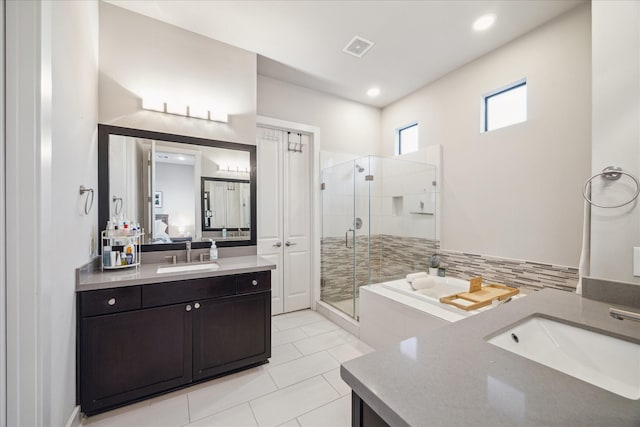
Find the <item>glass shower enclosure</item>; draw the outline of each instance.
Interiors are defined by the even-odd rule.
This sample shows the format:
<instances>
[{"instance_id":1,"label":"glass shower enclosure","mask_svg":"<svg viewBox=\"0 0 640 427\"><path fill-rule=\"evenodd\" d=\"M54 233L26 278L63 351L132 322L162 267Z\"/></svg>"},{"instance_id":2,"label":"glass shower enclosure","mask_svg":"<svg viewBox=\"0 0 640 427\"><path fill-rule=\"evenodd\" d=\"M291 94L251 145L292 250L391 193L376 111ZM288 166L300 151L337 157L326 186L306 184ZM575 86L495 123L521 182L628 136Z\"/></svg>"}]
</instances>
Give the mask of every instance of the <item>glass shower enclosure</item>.
<instances>
[{"instance_id":1,"label":"glass shower enclosure","mask_svg":"<svg viewBox=\"0 0 640 427\"><path fill-rule=\"evenodd\" d=\"M435 166L425 163L372 156L365 157L324 168L322 174L321 300L353 318L358 319L358 296L360 286L398 279L413 271L426 271L428 257L437 251L438 241L436 222L438 217L436 171Z\"/></svg>"}]
</instances>

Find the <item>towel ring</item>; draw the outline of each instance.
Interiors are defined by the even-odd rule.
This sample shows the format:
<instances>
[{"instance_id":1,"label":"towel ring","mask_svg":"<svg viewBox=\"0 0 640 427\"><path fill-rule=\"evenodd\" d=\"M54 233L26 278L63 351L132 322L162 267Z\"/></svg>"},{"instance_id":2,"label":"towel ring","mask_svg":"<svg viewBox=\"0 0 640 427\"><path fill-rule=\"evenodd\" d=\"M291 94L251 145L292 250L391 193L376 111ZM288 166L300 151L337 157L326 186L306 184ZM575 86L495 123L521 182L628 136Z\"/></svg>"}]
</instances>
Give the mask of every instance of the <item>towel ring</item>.
<instances>
[{"instance_id":1,"label":"towel ring","mask_svg":"<svg viewBox=\"0 0 640 427\"><path fill-rule=\"evenodd\" d=\"M115 204L114 209L116 215L119 215L121 212L123 204L123 200L121 197L117 197L114 195L112 199L112 200L114 203ZM119 208L118 206L119 204Z\"/></svg>"},{"instance_id":2,"label":"towel ring","mask_svg":"<svg viewBox=\"0 0 640 427\"><path fill-rule=\"evenodd\" d=\"M608 166L602 170L602 172L594 175L586 181L583 190L583 197L591 205L602 208L616 208L624 206L633 202L640 194L640 181L633 175L623 171L620 167ZM605 179L615 181L619 179L622 175L626 175L633 180L636 186L636 190L631 199L623 203L615 205L601 205L596 203L591 200L588 194L591 186L592 180L600 176Z\"/></svg>"},{"instance_id":3,"label":"towel ring","mask_svg":"<svg viewBox=\"0 0 640 427\"><path fill-rule=\"evenodd\" d=\"M79 189L79 193L81 196L88 192L90 193L90 203L89 200L89 196L86 197L85 201L85 205L84 209L85 215L88 215L92 208L94 201L94 190L91 188L87 188L83 185L81 185Z\"/></svg>"}]
</instances>

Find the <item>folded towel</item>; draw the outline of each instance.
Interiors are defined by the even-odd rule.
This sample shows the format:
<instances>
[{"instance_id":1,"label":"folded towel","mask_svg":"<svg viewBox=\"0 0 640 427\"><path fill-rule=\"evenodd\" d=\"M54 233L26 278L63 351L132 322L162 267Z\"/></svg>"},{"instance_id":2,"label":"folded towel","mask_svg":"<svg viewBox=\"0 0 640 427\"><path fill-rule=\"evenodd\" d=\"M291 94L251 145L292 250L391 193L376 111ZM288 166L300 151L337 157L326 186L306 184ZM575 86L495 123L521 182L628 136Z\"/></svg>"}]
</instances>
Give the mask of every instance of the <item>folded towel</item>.
<instances>
[{"instance_id":1,"label":"folded towel","mask_svg":"<svg viewBox=\"0 0 640 427\"><path fill-rule=\"evenodd\" d=\"M436 284L436 280L435 278L431 276L426 276L428 277L423 277L417 278L413 281L412 285L414 289L418 290L419 289L425 289L434 287Z\"/></svg>"},{"instance_id":2,"label":"folded towel","mask_svg":"<svg viewBox=\"0 0 640 427\"><path fill-rule=\"evenodd\" d=\"M406 277L407 283L408 281L411 285L413 283L415 279L421 278L428 277L428 274L425 272L419 272L417 273L412 273L407 275Z\"/></svg>"}]
</instances>

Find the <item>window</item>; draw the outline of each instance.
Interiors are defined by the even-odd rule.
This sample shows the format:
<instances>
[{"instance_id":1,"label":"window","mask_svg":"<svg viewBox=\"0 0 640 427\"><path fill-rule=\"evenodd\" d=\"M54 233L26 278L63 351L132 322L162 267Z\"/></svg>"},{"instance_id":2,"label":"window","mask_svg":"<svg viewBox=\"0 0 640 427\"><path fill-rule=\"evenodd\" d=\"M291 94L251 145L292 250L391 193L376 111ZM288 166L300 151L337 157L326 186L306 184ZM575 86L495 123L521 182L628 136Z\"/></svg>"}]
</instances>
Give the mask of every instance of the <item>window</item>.
<instances>
[{"instance_id":1,"label":"window","mask_svg":"<svg viewBox=\"0 0 640 427\"><path fill-rule=\"evenodd\" d=\"M413 152L418 151L418 123L414 123L397 129L395 153L397 155L405 154Z\"/></svg>"},{"instance_id":2,"label":"window","mask_svg":"<svg viewBox=\"0 0 640 427\"><path fill-rule=\"evenodd\" d=\"M523 122L527 120L527 90L526 81L524 79L506 87L483 96L483 109L482 132L490 131Z\"/></svg>"}]
</instances>

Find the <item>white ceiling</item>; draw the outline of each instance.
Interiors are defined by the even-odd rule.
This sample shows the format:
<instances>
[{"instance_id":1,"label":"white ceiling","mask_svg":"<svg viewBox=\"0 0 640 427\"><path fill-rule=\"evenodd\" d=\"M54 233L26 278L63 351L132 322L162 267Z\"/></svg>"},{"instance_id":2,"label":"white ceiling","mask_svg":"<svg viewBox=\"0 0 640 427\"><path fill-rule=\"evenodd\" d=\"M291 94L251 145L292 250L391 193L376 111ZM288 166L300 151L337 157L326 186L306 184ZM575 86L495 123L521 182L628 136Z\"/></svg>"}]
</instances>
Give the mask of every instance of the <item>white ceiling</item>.
<instances>
[{"instance_id":1,"label":"white ceiling","mask_svg":"<svg viewBox=\"0 0 640 427\"><path fill-rule=\"evenodd\" d=\"M580 4L586 0L501 0L345 1L311 1L133 0L106 0L110 3L244 49L258 53L258 73L374 106L383 107ZM356 58L341 51L356 34L376 43L363 58ZM493 13L498 17L495 26L482 34L471 30L472 21L484 13ZM373 86L380 87L380 95L374 99L366 96L366 90Z\"/></svg>"}]
</instances>

